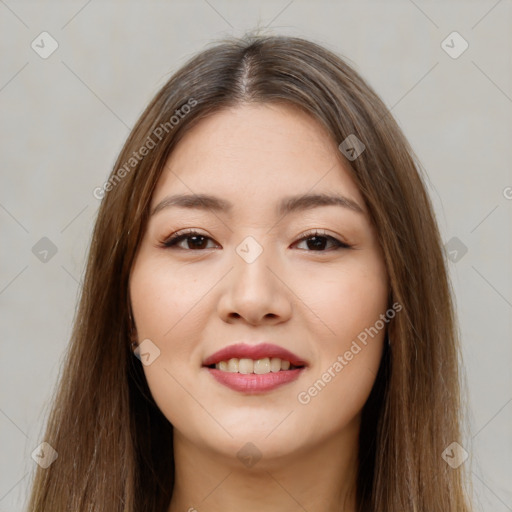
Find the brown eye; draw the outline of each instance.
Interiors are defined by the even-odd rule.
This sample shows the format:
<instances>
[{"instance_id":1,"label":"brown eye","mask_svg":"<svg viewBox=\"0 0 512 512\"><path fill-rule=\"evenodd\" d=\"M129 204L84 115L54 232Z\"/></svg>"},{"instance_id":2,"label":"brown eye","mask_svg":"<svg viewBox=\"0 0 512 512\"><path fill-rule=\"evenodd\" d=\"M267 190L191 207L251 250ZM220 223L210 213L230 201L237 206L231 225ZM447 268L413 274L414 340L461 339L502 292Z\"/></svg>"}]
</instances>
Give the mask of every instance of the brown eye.
<instances>
[{"instance_id":1,"label":"brown eye","mask_svg":"<svg viewBox=\"0 0 512 512\"><path fill-rule=\"evenodd\" d=\"M324 234L318 231L314 231L316 232L309 233L303 236L297 243L307 242L307 246L310 251L321 252L326 252L325 247L329 242L334 245L334 250L344 248L350 248L351 246L339 240L332 236Z\"/></svg>"},{"instance_id":2,"label":"brown eye","mask_svg":"<svg viewBox=\"0 0 512 512\"><path fill-rule=\"evenodd\" d=\"M169 248L176 248L187 250L199 250L206 249L207 241L212 239L200 233L194 231L190 231L185 233L178 233L173 235L165 241L163 242L162 246ZM180 246L180 245L184 240L186 244L186 247Z\"/></svg>"}]
</instances>

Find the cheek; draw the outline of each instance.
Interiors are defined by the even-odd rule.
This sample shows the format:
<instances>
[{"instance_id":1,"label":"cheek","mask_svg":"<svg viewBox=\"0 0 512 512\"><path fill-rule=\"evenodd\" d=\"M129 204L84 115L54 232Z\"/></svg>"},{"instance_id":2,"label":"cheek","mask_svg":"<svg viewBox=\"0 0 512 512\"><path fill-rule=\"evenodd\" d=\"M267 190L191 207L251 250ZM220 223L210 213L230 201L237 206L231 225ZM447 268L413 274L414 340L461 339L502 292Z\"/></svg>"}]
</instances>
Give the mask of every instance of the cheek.
<instances>
[{"instance_id":1,"label":"cheek","mask_svg":"<svg viewBox=\"0 0 512 512\"><path fill-rule=\"evenodd\" d=\"M144 258L145 254L141 252L141 259L135 262L130 281L130 297L139 342L148 339L158 347L159 354L149 365L143 365L143 370L152 396L159 408L173 425L186 427L189 421L190 409L193 405L186 390L194 388L191 378L191 366L195 360L193 356L194 347L193 340L199 340L201 331L200 323L195 318L199 311L198 303L205 292L205 286L198 287L198 278L185 269L170 268L169 264L157 258Z\"/></svg>"},{"instance_id":2,"label":"cheek","mask_svg":"<svg viewBox=\"0 0 512 512\"><path fill-rule=\"evenodd\" d=\"M318 323L315 364L312 368L306 383L297 398L302 407L334 430L341 425L346 425L357 418L369 395L375 380L381 360L386 327L388 323L381 320L381 315L386 315L388 292L387 274L381 260L374 256L346 265L344 270L335 273L337 279L325 280L323 284L314 288L309 287L307 303L315 305L311 308L321 317L322 322Z\"/></svg>"},{"instance_id":3,"label":"cheek","mask_svg":"<svg viewBox=\"0 0 512 512\"><path fill-rule=\"evenodd\" d=\"M369 253L365 258L355 257L350 261L344 262L343 268L333 269L315 276L310 274L310 278L304 283L300 296L316 315L321 330L316 331L318 335L322 334L322 339L334 348L342 348L347 342L354 339L367 328L373 326L381 314L385 312L387 307L388 293L387 273L380 259Z\"/></svg>"},{"instance_id":4,"label":"cheek","mask_svg":"<svg viewBox=\"0 0 512 512\"><path fill-rule=\"evenodd\" d=\"M194 315L194 308L200 301L208 289L208 283L199 280L198 276L185 268L170 267L168 263L158 259L148 260L141 264L136 264L132 273L130 285L130 293L133 312L137 328L139 339L149 338L163 341L173 336L174 332L178 330L184 335L183 329L192 327L197 324L190 320ZM186 322L182 321L186 318Z\"/></svg>"}]
</instances>

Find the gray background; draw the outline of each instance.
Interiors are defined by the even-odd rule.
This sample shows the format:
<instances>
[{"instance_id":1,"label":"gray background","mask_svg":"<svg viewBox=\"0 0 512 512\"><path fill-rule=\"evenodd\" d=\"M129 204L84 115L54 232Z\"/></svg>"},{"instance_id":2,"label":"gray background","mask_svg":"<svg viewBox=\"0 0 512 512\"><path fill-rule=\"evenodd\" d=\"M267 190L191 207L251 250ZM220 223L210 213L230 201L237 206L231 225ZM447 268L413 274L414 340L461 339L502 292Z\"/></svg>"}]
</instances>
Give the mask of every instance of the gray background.
<instances>
[{"instance_id":1,"label":"gray background","mask_svg":"<svg viewBox=\"0 0 512 512\"><path fill-rule=\"evenodd\" d=\"M336 1L256 1L196 0L188 2L35 2L0 0L0 106L2 155L0 200L1 252L0 280L2 369L0 376L0 512L22 511L35 466L30 454L42 441L42 430L70 332L92 227L99 204L91 192L106 179L123 142L147 102L183 62L213 39L261 26L272 32L312 38L344 56L373 86L397 118L428 174L429 186L450 258L450 269L459 315L469 400L468 433L461 443L471 456L465 463L470 467L479 511L512 511L510 471L512 456L511 314L512 306L511 246L512 188L511 158L512 124L512 6L510 1ZM457 59L448 55L440 43L455 30L470 44ZM44 60L30 46L46 30L60 45L53 54ZM45 257L36 243L46 236L58 251Z\"/></svg>"}]
</instances>

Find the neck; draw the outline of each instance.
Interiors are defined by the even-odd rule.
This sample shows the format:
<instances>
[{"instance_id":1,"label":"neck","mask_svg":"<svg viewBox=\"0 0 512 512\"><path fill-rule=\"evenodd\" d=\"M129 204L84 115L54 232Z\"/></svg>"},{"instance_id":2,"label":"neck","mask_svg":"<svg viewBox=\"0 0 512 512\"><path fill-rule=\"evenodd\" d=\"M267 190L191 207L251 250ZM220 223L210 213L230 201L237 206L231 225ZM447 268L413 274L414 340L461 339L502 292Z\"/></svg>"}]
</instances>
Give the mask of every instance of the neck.
<instances>
[{"instance_id":1,"label":"neck","mask_svg":"<svg viewBox=\"0 0 512 512\"><path fill-rule=\"evenodd\" d=\"M356 512L356 486L359 425L358 420L335 437L331 437L326 441L279 458L263 457L250 467L245 466L239 459L195 445L174 429L175 484L171 502L168 512L194 512L198 510L210 512L232 512L242 510L246 512L295 512L303 510L329 512ZM240 448L245 443L240 441Z\"/></svg>"}]
</instances>

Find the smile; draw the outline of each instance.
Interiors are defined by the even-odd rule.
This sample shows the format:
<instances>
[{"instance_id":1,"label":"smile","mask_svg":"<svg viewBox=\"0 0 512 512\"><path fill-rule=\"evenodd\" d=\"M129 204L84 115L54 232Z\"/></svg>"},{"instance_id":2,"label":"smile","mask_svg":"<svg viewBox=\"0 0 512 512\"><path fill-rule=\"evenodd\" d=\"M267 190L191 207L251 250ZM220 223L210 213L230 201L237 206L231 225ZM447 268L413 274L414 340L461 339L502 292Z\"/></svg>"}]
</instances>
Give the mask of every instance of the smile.
<instances>
[{"instance_id":1,"label":"smile","mask_svg":"<svg viewBox=\"0 0 512 512\"><path fill-rule=\"evenodd\" d=\"M203 368L219 383L233 390L247 394L257 394L267 392L298 379L308 365L307 361L282 347L271 343L262 343L255 345L244 343L230 345L212 354L203 361Z\"/></svg>"}]
</instances>

